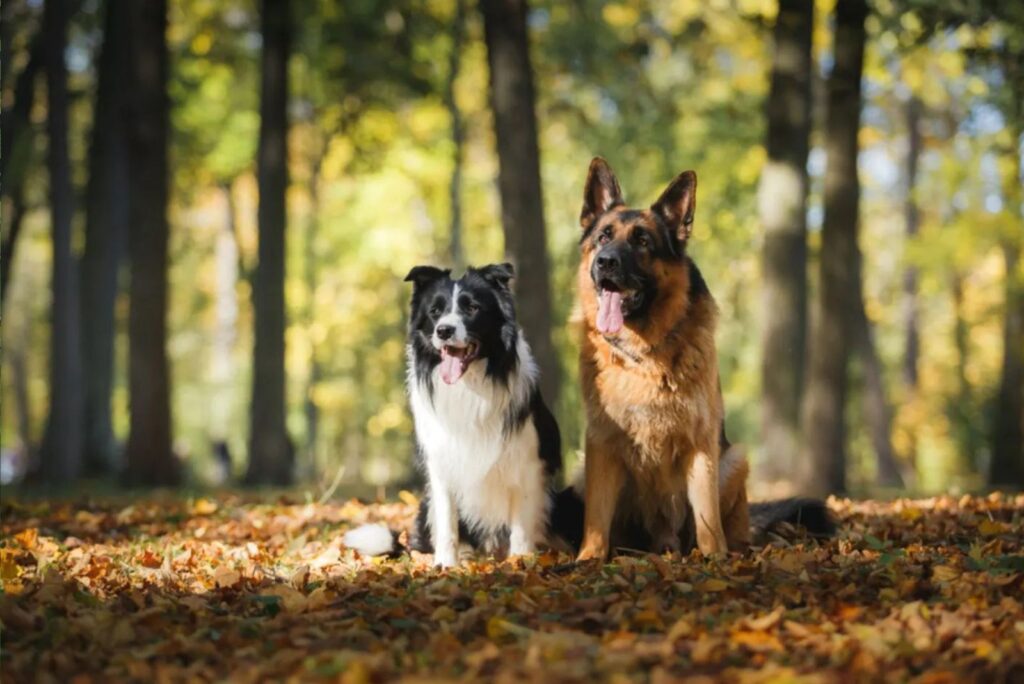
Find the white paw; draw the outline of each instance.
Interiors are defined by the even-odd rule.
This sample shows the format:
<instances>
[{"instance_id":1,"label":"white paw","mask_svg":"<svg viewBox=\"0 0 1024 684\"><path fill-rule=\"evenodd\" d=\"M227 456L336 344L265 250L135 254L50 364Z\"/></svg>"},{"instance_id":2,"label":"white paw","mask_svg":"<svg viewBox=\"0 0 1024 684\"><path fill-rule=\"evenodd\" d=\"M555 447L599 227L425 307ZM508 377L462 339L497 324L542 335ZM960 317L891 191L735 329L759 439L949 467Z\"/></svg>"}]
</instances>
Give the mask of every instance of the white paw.
<instances>
[{"instance_id":1,"label":"white paw","mask_svg":"<svg viewBox=\"0 0 1024 684\"><path fill-rule=\"evenodd\" d=\"M510 556L521 556L533 554L536 550L536 545L533 541L525 540L512 540L510 544L509 553Z\"/></svg>"},{"instance_id":2,"label":"white paw","mask_svg":"<svg viewBox=\"0 0 1024 684\"><path fill-rule=\"evenodd\" d=\"M436 550L434 556L434 565L443 568L448 568L456 566L458 564L457 553L457 549L453 546L450 548Z\"/></svg>"}]
</instances>

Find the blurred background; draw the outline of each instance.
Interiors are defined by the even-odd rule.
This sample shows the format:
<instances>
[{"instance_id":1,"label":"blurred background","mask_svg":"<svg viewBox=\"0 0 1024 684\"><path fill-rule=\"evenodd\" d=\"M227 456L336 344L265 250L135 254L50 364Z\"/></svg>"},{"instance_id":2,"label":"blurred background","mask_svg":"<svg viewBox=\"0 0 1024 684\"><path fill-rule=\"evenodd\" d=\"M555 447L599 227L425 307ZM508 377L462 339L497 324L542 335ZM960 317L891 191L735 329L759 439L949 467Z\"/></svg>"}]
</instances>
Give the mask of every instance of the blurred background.
<instances>
[{"instance_id":1,"label":"blurred background","mask_svg":"<svg viewBox=\"0 0 1024 684\"><path fill-rule=\"evenodd\" d=\"M2 42L2 480L55 492L78 486L300 486L320 497L337 491L391 493L414 481L412 424L404 393L405 275L414 264L479 265L508 258L517 264L520 317L544 370L543 391L559 417L567 462L579 460L583 427L576 368L578 330L572 321L582 187L590 157L601 154L615 167L629 204L645 206L683 169L699 173L697 218L690 248L721 308L719 359L730 439L750 445L755 493L848 492L859 495L1013 488L1024 485L1024 282L1021 172L1024 84L1024 4L983 0L620 0L4 0Z\"/></svg>"}]
</instances>

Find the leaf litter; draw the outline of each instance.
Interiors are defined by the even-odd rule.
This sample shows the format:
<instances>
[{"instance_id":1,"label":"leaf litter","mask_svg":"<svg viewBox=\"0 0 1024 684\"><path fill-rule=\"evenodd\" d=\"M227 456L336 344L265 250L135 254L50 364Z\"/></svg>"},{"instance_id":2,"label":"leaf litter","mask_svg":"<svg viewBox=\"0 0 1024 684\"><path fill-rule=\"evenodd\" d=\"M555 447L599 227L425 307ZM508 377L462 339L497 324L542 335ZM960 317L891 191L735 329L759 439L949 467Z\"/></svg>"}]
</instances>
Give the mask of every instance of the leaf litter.
<instances>
[{"instance_id":1,"label":"leaf litter","mask_svg":"<svg viewBox=\"0 0 1024 684\"><path fill-rule=\"evenodd\" d=\"M502 563L478 557L447 573L430 567L430 556L415 553L393 560L362 558L339 542L345 529L374 520L407 530L415 513L416 497L403 491L399 503L296 503L285 498L270 504L234 495L190 501L138 500L129 505L5 502L0 510L0 677L4 682L211 681L339 681L344 682L480 680L510 681L791 682L910 681L922 683L1024 681L1024 494L888 502L829 500L842 525L837 538L822 542L796 537L723 558L633 554L603 563L574 564L569 556L549 553Z\"/></svg>"}]
</instances>

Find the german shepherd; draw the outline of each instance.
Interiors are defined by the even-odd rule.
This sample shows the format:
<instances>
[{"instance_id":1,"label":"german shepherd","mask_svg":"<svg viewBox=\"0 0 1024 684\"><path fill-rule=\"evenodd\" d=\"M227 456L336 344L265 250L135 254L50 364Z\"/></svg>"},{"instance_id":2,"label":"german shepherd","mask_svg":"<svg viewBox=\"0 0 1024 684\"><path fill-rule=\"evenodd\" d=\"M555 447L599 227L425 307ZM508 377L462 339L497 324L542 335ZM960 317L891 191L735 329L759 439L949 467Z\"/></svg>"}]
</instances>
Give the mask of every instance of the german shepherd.
<instances>
[{"instance_id":1,"label":"german shepherd","mask_svg":"<svg viewBox=\"0 0 1024 684\"><path fill-rule=\"evenodd\" d=\"M715 341L718 308L698 268L686 253L695 217L697 177L692 170L678 175L649 209L627 209L616 177L604 159L594 158L589 168L580 220L582 231L578 282L584 326L579 369L586 412L584 520L580 560L605 558L612 547L625 546L655 551L687 551L694 542L705 556L744 548L751 542L751 513L746 494L747 463L744 454L726 440ZM756 530L785 519L805 524L812 533L830 534L835 526L822 501L796 499L755 506Z\"/></svg>"}]
</instances>

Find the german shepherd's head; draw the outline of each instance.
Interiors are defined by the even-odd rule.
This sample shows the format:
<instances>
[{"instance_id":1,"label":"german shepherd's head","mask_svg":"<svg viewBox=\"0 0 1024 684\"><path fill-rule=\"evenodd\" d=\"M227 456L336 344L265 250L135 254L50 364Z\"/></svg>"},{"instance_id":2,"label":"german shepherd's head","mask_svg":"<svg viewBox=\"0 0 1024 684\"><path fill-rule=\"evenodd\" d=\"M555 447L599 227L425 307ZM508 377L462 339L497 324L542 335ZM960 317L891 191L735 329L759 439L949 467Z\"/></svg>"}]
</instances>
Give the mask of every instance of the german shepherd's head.
<instances>
[{"instance_id":1,"label":"german shepherd's head","mask_svg":"<svg viewBox=\"0 0 1024 684\"><path fill-rule=\"evenodd\" d=\"M695 208L696 173L688 170L675 178L651 207L644 209L626 208L615 174L604 159L596 158L590 163L580 221L582 231L579 282L584 313L590 325L606 338L613 339L630 331L650 343L656 342L685 312L693 272L699 281L699 276L686 255L686 245L691 233Z\"/></svg>"}]
</instances>

